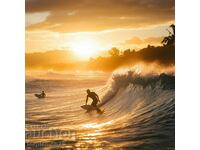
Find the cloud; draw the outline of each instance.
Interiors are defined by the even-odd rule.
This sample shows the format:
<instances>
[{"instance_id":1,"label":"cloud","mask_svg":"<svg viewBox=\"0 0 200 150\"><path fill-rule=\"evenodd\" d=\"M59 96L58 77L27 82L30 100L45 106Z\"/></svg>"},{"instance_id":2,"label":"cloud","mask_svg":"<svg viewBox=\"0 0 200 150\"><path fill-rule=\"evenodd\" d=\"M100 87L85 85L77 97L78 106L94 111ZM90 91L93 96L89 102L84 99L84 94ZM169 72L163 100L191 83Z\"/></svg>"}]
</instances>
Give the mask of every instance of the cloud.
<instances>
[{"instance_id":1,"label":"cloud","mask_svg":"<svg viewBox=\"0 0 200 150\"><path fill-rule=\"evenodd\" d=\"M49 16L49 12L44 12L40 13L26 13L26 23L25 21L26 25L26 26L30 26L32 24L37 24L37 23L45 21L47 16Z\"/></svg>"},{"instance_id":2,"label":"cloud","mask_svg":"<svg viewBox=\"0 0 200 150\"><path fill-rule=\"evenodd\" d=\"M163 37L155 37L141 38L136 36L132 38L125 41L120 44L123 45L136 45L140 46L140 45L142 46L150 44L151 45L161 45L161 40L162 42Z\"/></svg>"},{"instance_id":3,"label":"cloud","mask_svg":"<svg viewBox=\"0 0 200 150\"><path fill-rule=\"evenodd\" d=\"M44 21L28 26L26 30L49 30L59 32L64 32L97 31L114 29L121 28L133 28L144 27L152 25L161 24L165 24L169 22L174 20L174 0L111 0L102 0L98 1L90 0L37 0L26 0L26 13L35 13L50 12L50 15Z\"/></svg>"}]
</instances>

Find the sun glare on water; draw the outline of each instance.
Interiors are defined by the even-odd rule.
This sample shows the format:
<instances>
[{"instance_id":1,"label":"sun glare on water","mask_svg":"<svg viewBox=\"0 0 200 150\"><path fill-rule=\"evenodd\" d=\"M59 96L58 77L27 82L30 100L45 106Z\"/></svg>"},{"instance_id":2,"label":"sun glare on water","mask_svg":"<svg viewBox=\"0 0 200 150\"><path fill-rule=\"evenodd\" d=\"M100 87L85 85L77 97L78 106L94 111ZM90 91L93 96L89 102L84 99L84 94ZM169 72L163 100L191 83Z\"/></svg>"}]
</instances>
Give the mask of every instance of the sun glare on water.
<instances>
[{"instance_id":1,"label":"sun glare on water","mask_svg":"<svg viewBox=\"0 0 200 150\"><path fill-rule=\"evenodd\" d=\"M113 121L112 119L111 121L110 121L103 123L95 123L83 124L82 127L85 128L100 128L106 125L111 125Z\"/></svg>"},{"instance_id":2,"label":"sun glare on water","mask_svg":"<svg viewBox=\"0 0 200 150\"><path fill-rule=\"evenodd\" d=\"M72 42L70 47L71 47L72 50L82 58L88 58L92 56L99 50L99 46L97 42L93 40L89 39L83 39L85 40L76 41Z\"/></svg>"}]
</instances>

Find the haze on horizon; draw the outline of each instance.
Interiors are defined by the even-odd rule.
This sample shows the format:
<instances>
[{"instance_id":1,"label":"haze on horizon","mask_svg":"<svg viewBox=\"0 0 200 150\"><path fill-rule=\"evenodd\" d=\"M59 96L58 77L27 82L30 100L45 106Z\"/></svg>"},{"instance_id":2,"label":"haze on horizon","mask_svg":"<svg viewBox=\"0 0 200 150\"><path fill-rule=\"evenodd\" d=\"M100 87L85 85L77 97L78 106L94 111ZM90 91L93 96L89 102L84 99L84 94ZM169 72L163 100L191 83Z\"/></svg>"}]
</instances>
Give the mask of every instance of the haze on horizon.
<instances>
[{"instance_id":1,"label":"haze on horizon","mask_svg":"<svg viewBox=\"0 0 200 150\"><path fill-rule=\"evenodd\" d=\"M98 53L100 53L113 47L117 47L123 49L130 48L139 49L144 47L149 44L154 45L160 45L161 39L169 33L165 29L172 23L174 23L174 0L161 0L157 1L147 0L103 0L99 1L87 0L80 0L76 1L72 0L26 0L26 53L54 50L72 50L78 55L84 58L88 58Z\"/></svg>"}]
</instances>

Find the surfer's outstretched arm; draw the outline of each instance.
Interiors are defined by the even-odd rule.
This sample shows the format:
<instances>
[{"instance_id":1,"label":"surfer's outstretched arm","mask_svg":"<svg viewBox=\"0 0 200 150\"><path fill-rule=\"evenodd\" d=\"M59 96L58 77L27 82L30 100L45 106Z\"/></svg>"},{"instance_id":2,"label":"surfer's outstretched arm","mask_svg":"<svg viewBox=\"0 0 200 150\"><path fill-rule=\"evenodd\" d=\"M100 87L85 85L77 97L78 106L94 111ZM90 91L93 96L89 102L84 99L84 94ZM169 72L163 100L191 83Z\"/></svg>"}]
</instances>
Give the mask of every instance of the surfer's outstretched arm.
<instances>
[{"instance_id":1,"label":"surfer's outstretched arm","mask_svg":"<svg viewBox=\"0 0 200 150\"><path fill-rule=\"evenodd\" d=\"M86 106L88 101L88 96L87 94L86 101Z\"/></svg>"}]
</instances>

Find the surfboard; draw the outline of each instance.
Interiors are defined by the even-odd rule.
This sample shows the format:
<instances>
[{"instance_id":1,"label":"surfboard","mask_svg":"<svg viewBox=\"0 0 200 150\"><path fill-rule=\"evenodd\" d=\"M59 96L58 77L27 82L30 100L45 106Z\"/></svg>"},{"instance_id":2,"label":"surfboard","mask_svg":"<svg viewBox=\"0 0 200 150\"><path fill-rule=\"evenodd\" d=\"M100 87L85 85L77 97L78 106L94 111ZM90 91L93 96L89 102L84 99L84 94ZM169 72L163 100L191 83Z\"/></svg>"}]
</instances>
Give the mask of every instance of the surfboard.
<instances>
[{"instance_id":1,"label":"surfboard","mask_svg":"<svg viewBox=\"0 0 200 150\"><path fill-rule=\"evenodd\" d=\"M92 110L96 110L97 108L90 105L84 105L80 107L86 110L90 110L88 111Z\"/></svg>"},{"instance_id":2,"label":"surfboard","mask_svg":"<svg viewBox=\"0 0 200 150\"><path fill-rule=\"evenodd\" d=\"M40 94L36 94L34 95L38 98L46 98L44 97Z\"/></svg>"},{"instance_id":3,"label":"surfboard","mask_svg":"<svg viewBox=\"0 0 200 150\"><path fill-rule=\"evenodd\" d=\"M80 107L83 109L88 111L86 112L89 112L95 110L99 113L100 113L100 114L104 112L105 111L103 111L97 107L94 107L90 105L84 105Z\"/></svg>"}]
</instances>

